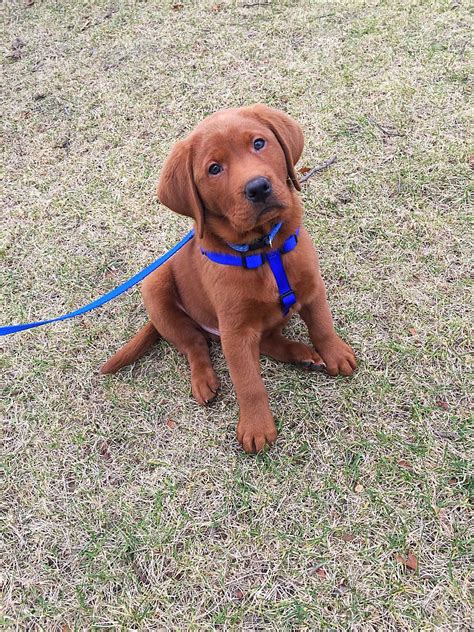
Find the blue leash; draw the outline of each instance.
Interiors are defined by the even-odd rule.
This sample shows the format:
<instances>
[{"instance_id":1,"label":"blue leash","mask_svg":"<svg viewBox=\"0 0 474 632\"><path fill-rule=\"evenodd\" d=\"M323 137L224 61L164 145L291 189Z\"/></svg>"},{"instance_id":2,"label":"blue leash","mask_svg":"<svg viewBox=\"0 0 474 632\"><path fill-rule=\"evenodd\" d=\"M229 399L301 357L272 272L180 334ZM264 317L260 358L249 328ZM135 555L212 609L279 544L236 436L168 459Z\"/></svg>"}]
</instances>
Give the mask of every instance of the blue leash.
<instances>
[{"instance_id":1,"label":"blue leash","mask_svg":"<svg viewBox=\"0 0 474 632\"><path fill-rule=\"evenodd\" d=\"M77 310L56 318L24 324L5 326L0 327L0 336L4 336L25 330L37 327L54 322L66 320L85 313L101 306L125 292L141 281L152 272L162 265L169 259L188 242L194 237L194 230L191 230L169 251L128 280L122 284L98 299L82 307Z\"/></svg>"}]
</instances>

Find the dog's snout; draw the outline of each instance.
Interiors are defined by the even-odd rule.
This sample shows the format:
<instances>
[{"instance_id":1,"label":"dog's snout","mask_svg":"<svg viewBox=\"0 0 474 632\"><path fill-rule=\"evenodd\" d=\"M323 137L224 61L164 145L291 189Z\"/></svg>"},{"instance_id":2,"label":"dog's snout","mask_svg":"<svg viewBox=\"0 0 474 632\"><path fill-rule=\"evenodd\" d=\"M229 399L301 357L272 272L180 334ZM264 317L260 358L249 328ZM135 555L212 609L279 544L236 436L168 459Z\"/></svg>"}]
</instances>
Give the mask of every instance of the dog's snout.
<instances>
[{"instance_id":1,"label":"dog's snout","mask_svg":"<svg viewBox=\"0 0 474 632\"><path fill-rule=\"evenodd\" d=\"M264 202L271 193L272 191L272 186L270 181L265 177L261 176L251 180L246 184L245 189L245 194L248 200L255 203Z\"/></svg>"}]
</instances>

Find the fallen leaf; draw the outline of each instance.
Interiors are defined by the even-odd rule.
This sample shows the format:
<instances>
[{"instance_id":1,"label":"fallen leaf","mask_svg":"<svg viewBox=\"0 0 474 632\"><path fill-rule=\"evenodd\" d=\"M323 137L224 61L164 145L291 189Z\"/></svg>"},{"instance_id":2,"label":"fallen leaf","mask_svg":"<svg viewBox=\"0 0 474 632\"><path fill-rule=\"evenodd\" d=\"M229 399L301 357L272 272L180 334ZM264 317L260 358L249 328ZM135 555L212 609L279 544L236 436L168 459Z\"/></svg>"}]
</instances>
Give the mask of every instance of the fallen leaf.
<instances>
[{"instance_id":1,"label":"fallen leaf","mask_svg":"<svg viewBox=\"0 0 474 632\"><path fill-rule=\"evenodd\" d=\"M321 566L315 570L316 575L321 579L326 579L327 575L326 570Z\"/></svg>"},{"instance_id":2,"label":"fallen leaf","mask_svg":"<svg viewBox=\"0 0 474 632\"><path fill-rule=\"evenodd\" d=\"M409 552L407 557L406 564L407 567L415 571L417 570L418 566L418 561L416 557L413 553Z\"/></svg>"},{"instance_id":3,"label":"fallen leaf","mask_svg":"<svg viewBox=\"0 0 474 632\"><path fill-rule=\"evenodd\" d=\"M436 405L444 410L448 410L449 408L449 404L445 401L441 400L437 400L436 403Z\"/></svg>"},{"instance_id":4,"label":"fallen leaf","mask_svg":"<svg viewBox=\"0 0 474 632\"><path fill-rule=\"evenodd\" d=\"M354 488L354 492L358 494L362 493L364 490L364 486L359 483L357 484L356 484Z\"/></svg>"},{"instance_id":5,"label":"fallen leaf","mask_svg":"<svg viewBox=\"0 0 474 632\"><path fill-rule=\"evenodd\" d=\"M407 568L411 570L416 571L418 567L418 561L414 554L409 551L406 556L400 555L396 555L396 560L402 564Z\"/></svg>"},{"instance_id":6,"label":"fallen leaf","mask_svg":"<svg viewBox=\"0 0 474 632\"><path fill-rule=\"evenodd\" d=\"M111 455L109 446L107 442L103 441L100 445L99 448L99 453L105 460L109 460L111 459Z\"/></svg>"},{"instance_id":7,"label":"fallen leaf","mask_svg":"<svg viewBox=\"0 0 474 632\"><path fill-rule=\"evenodd\" d=\"M234 593L234 597L238 600L242 600L244 598L244 594L242 590L238 588L237 588Z\"/></svg>"},{"instance_id":8,"label":"fallen leaf","mask_svg":"<svg viewBox=\"0 0 474 632\"><path fill-rule=\"evenodd\" d=\"M339 537L345 542L351 542L355 540L356 538L356 536L350 533L344 533Z\"/></svg>"},{"instance_id":9,"label":"fallen leaf","mask_svg":"<svg viewBox=\"0 0 474 632\"><path fill-rule=\"evenodd\" d=\"M413 336L417 335L418 332L417 331L414 327L410 327L412 328L408 328L408 332Z\"/></svg>"},{"instance_id":10,"label":"fallen leaf","mask_svg":"<svg viewBox=\"0 0 474 632\"><path fill-rule=\"evenodd\" d=\"M166 422L167 427L171 429L175 429L177 426L176 422L172 419L168 419Z\"/></svg>"},{"instance_id":11,"label":"fallen leaf","mask_svg":"<svg viewBox=\"0 0 474 632\"><path fill-rule=\"evenodd\" d=\"M303 174L303 175L307 173L312 170L310 168L306 166L302 166L302 167L298 169L299 173Z\"/></svg>"},{"instance_id":12,"label":"fallen leaf","mask_svg":"<svg viewBox=\"0 0 474 632\"><path fill-rule=\"evenodd\" d=\"M401 467L408 470L413 470L413 468L412 464L404 459L401 459L397 462L400 467Z\"/></svg>"},{"instance_id":13,"label":"fallen leaf","mask_svg":"<svg viewBox=\"0 0 474 632\"><path fill-rule=\"evenodd\" d=\"M454 477L450 478L448 482L450 486L455 486L458 482L459 481L455 478Z\"/></svg>"}]
</instances>

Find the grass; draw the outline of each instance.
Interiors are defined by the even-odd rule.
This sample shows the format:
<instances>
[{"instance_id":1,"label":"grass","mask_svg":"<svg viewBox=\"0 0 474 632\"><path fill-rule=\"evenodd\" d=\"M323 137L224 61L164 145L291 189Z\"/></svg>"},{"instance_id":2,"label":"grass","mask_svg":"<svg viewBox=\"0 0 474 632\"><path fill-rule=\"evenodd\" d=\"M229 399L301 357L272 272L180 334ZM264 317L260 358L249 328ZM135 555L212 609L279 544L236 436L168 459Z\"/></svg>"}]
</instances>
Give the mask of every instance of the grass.
<instances>
[{"instance_id":1,"label":"grass","mask_svg":"<svg viewBox=\"0 0 474 632\"><path fill-rule=\"evenodd\" d=\"M145 317L138 290L83 318L2 339L4 392L2 570L3 622L6 629L196 629L467 630L470 626L470 531L469 371L469 258L468 185L470 176L467 107L469 44L467 1L277 1L250 7L238 1L129 2L15 1L3 5L4 142L3 150L2 322L14 323L58 315L104 293L165 251L188 229L189 223L157 205L153 193L161 165L172 143L187 133L203 116L219 108L262 101L290 112L305 129L306 146L301 165L313 166L337 154L337 163L304 186L305 221L318 247L337 328L357 350L362 366L354 378L334 380L262 359L262 371L282 434L273 450L253 458L244 455L235 441L236 401L219 347L211 349L223 386L215 406L203 410L192 401L186 361L165 343L120 375L102 379L98 366L139 328ZM416 572L399 561L410 552L419 560ZM305 340L304 327L295 319L290 333Z\"/></svg>"}]
</instances>

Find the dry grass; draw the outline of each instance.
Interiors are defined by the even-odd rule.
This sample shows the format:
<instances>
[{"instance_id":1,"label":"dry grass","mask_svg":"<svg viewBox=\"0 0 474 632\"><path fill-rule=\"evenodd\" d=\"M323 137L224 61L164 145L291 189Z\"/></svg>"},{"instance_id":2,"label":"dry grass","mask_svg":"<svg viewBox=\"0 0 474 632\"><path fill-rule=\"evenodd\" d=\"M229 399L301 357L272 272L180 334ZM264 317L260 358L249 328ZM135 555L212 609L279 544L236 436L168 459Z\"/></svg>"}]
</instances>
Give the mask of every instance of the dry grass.
<instances>
[{"instance_id":1,"label":"dry grass","mask_svg":"<svg viewBox=\"0 0 474 632\"><path fill-rule=\"evenodd\" d=\"M264 358L263 373L282 432L274 450L252 459L241 452L234 437L237 407L220 348L212 350L224 387L214 407L203 410L192 402L186 362L165 343L120 375L102 380L97 367L145 321L137 290L87 317L4 339L5 412L4 453L5 470L2 569L4 625L12 629L205 629L460 630L469 628L469 568L468 337L468 249L467 186L470 173L466 143L469 35L467 1L431 0L276 1L255 8L236 1L187 1L176 11L168 2L4 2L4 107L3 322L19 322L60 314L110 289L170 247L189 225L156 205L153 188L168 148L206 114L219 108L260 101L285 109L304 125L307 144L302 164L311 166L337 153L338 163L305 187L306 224L318 245L337 326L357 350L363 364L350 380L308 375ZM396 558L411 550L419 560L418 571L410 571ZM304 338L304 328L295 320L293 334Z\"/></svg>"}]
</instances>

